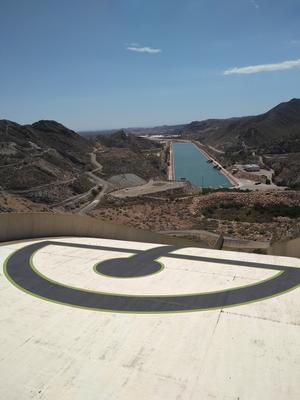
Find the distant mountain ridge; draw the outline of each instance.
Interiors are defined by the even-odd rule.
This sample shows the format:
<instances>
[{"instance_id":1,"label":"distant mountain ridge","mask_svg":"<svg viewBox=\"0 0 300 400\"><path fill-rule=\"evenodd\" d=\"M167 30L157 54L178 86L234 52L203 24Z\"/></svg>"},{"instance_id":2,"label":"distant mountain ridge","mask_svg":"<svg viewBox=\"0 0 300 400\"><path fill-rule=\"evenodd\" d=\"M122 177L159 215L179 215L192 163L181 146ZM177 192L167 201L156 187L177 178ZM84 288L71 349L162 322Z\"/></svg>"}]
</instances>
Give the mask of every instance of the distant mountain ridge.
<instances>
[{"instance_id":1,"label":"distant mountain ridge","mask_svg":"<svg viewBox=\"0 0 300 400\"><path fill-rule=\"evenodd\" d=\"M180 133L182 129L187 125L185 123L180 125L164 125L152 127L133 127L118 129L102 130L82 131L78 133L83 136L92 138L99 135L109 135L123 131L130 134L139 135L155 135L157 134L162 135L175 134L173 132Z\"/></svg>"},{"instance_id":2,"label":"distant mountain ridge","mask_svg":"<svg viewBox=\"0 0 300 400\"><path fill-rule=\"evenodd\" d=\"M75 164L84 164L86 161L86 152L91 149L92 146L88 140L82 137L77 133L67 128L58 122L49 120L43 120L36 122L31 125L23 125L7 120L0 120L0 142L5 143L15 143L16 147L16 157L21 156L23 152L33 146L36 148L44 149L49 148L55 149L58 153L67 158Z\"/></svg>"},{"instance_id":3,"label":"distant mountain ridge","mask_svg":"<svg viewBox=\"0 0 300 400\"><path fill-rule=\"evenodd\" d=\"M284 185L300 186L300 99L295 98L287 102L281 103L265 113L254 116L236 117L225 119L209 119L201 121L194 121L188 124L147 128L125 129L125 132L129 132L135 135L179 135L186 139L197 140L207 146L209 151L215 152L214 154L225 166L235 162L257 162L262 156L265 164L275 170L275 182Z\"/></svg>"},{"instance_id":4,"label":"distant mountain ridge","mask_svg":"<svg viewBox=\"0 0 300 400\"><path fill-rule=\"evenodd\" d=\"M33 201L48 204L58 203L63 199L89 192L106 179L119 174L133 173L146 179L163 176L160 153L161 147L158 143L121 131L111 135L102 135L92 138L86 138L71 130L56 121L44 120L28 125L23 125L7 120L0 120L0 191L8 192L25 197ZM91 177L90 172L97 169L99 177ZM99 164L95 163L97 158Z\"/></svg>"},{"instance_id":5,"label":"distant mountain ridge","mask_svg":"<svg viewBox=\"0 0 300 400\"><path fill-rule=\"evenodd\" d=\"M225 119L214 119L197 122L193 122L185 126L182 132L183 135L188 137L197 138L205 144L211 145L223 150L235 149L244 147L257 150L262 153L270 152L271 153L296 152L300 151L300 99L293 99L288 102L282 103L265 113L257 116L253 116Z\"/></svg>"},{"instance_id":6,"label":"distant mountain ridge","mask_svg":"<svg viewBox=\"0 0 300 400\"><path fill-rule=\"evenodd\" d=\"M210 119L202 121L194 121L188 124L150 128L138 128L118 131L110 134L86 138L54 121L44 120L28 125L21 125L11 121L0 120L0 185L3 189L20 190L53 182L74 179L89 168L90 154L97 144L105 148L98 156L98 162L103 165L103 172L107 178L112 175L133 172L141 175L144 179L164 175L164 168L157 157L158 145L138 136L143 135L180 135L185 138L201 141L225 165L231 165L236 162L248 162L260 160L275 171L275 181L283 185L300 186L300 99L293 99L287 102L282 103L262 115L222 119Z\"/></svg>"},{"instance_id":7,"label":"distant mountain ridge","mask_svg":"<svg viewBox=\"0 0 300 400\"><path fill-rule=\"evenodd\" d=\"M124 130L120 130L109 135L106 134L98 135L94 138L95 141L107 147L128 148L135 151L140 151L151 148L155 149L156 148L160 148L159 144L155 142L139 136L128 133Z\"/></svg>"},{"instance_id":8,"label":"distant mountain ridge","mask_svg":"<svg viewBox=\"0 0 300 400\"><path fill-rule=\"evenodd\" d=\"M158 143L125 131L121 130L111 134L101 134L90 139L102 146L104 150L97 154L97 158L98 162L103 165L103 173L108 177L112 175L119 174L133 173L145 179L156 177L161 177L165 174L162 168L162 161L159 155L162 146Z\"/></svg>"},{"instance_id":9,"label":"distant mountain ridge","mask_svg":"<svg viewBox=\"0 0 300 400\"><path fill-rule=\"evenodd\" d=\"M225 165L231 164L235 162L256 162L263 161L265 165L273 169L275 173L274 179L276 183L285 186L300 187L300 99L293 99L287 102L282 103L265 113L257 116L252 116L219 120L209 120L197 122L193 122L185 126L182 132L183 137L200 141L208 147L210 151L216 150L215 156Z\"/></svg>"},{"instance_id":10,"label":"distant mountain ridge","mask_svg":"<svg viewBox=\"0 0 300 400\"><path fill-rule=\"evenodd\" d=\"M209 119L178 125L164 125L151 128L127 128L122 131L138 135L166 135L179 134L185 137L197 139L201 141L205 144L211 145L222 150L226 150L232 148L246 147L256 149L260 148L262 152L270 151L271 153L296 151L300 151L300 99L295 98L287 102L281 103L265 113L255 116L235 117L224 119ZM118 130L87 132L85 133L91 136L96 136L100 133L110 135L120 131Z\"/></svg>"}]
</instances>

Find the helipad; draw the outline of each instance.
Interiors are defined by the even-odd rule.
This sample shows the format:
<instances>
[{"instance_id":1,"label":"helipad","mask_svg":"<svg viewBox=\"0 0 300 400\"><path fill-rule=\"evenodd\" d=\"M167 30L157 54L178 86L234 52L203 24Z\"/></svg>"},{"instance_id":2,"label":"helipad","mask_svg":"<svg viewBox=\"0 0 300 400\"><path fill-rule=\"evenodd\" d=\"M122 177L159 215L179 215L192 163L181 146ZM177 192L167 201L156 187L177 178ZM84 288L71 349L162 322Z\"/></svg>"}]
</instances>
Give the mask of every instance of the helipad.
<instances>
[{"instance_id":1,"label":"helipad","mask_svg":"<svg viewBox=\"0 0 300 400\"><path fill-rule=\"evenodd\" d=\"M262 399L300 399L300 263L299 259L212 250L196 248L177 248L173 246L103 239L65 237L8 243L0 246L0 261L3 266L0 278L1 301L0 376L0 399L118 400L229 399L251 400Z\"/></svg>"}]
</instances>

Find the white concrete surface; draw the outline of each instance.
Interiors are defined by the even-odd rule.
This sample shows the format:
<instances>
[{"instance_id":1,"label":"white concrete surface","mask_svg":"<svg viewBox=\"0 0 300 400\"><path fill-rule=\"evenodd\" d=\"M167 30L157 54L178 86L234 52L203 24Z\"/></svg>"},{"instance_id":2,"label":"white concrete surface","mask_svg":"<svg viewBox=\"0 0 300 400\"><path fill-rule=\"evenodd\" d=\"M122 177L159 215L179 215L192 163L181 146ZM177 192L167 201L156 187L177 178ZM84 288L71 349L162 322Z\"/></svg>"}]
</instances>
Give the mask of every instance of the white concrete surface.
<instances>
[{"instance_id":1,"label":"white concrete surface","mask_svg":"<svg viewBox=\"0 0 300 400\"><path fill-rule=\"evenodd\" d=\"M32 296L19 290L8 281L0 269L0 313L1 319L0 342L0 400L42 399L47 400L204 400L208 399L245 400L300 400L300 289L263 301L221 310L171 314L123 314L85 310L52 303ZM99 291L135 294L181 294L199 291L213 291L253 283L274 275L277 271L178 259L162 258L165 267L160 273L143 278L119 279L106 277L95 273L92 268L97 261L118 257L129 257L131 253L118 253L105 250L90 250L51 245L37 252L33 260L36 268L47 277L68 285ZM299 259L191 248L179 250L175 253L245 261L256 261L300 268ZM62 238L55 241L145 250L158 245L100 239L77 238ZM28 243L20 242L0 245L0 265L12 252Z\"/></svg>"},{"instance_id":2,"label":"white concrete surface","mask_svg":"<svg viewBox=\"0 0 300 400\"><path fill-rule=\"evenodd\" d=\"M157 193L169 190L173 190L182 188L186 186L186 182L168 181L155 181L150 178L149 182L144 185L132 187L124 189L117 190L110 193L112 196L120 198L135 197L144 195Z\"/></svg>"}]
</instances>

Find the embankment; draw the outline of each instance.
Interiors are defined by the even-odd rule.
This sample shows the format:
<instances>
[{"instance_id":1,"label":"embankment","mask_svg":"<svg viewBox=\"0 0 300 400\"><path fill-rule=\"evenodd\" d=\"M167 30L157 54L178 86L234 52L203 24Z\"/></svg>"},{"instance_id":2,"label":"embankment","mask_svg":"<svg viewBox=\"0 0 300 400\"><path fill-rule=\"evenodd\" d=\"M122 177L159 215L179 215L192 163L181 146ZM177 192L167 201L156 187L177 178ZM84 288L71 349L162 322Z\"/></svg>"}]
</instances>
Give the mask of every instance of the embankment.
<instances>
[{"instance_id":1,"label":"embankment","mask_svg":"<svg viewBox=\"0 0 300 400\"><path fill-rule=\"evenodd\" d=\"M218 166L220 168L219 171L231 182L234 187L239 186L239 182L235 179L235 177L226 170L215 158L211 156L204 147L205 146L201 145L198 141L192 141L192 142L196 147L208 160L212 160L214 164Z\"/></svg>"}]
</instances>

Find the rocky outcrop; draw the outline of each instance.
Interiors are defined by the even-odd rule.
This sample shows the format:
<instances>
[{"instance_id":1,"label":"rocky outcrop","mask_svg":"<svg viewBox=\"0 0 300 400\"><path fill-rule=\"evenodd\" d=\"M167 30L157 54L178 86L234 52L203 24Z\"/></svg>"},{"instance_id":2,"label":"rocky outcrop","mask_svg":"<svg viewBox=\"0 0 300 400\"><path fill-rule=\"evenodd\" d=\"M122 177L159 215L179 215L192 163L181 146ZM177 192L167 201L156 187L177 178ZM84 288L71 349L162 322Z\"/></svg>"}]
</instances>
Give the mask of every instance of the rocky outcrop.
<instances>
[{"instance_id":1,"label":"rocky outcrop","mask_svg":"<svg viewBox=\"0 0 300 400\"><path fill-rule=\"evenodd\" d=\"M92 145L89 141L73 131L54 121L40 121L30 125L22 125L6 120L0 120L0 184L2 189L11 190L24 190L62 180L67 180L75 177L86 168L86 165L89 161L89 153L92 149Z\"/></svg>"}]
</instances>

